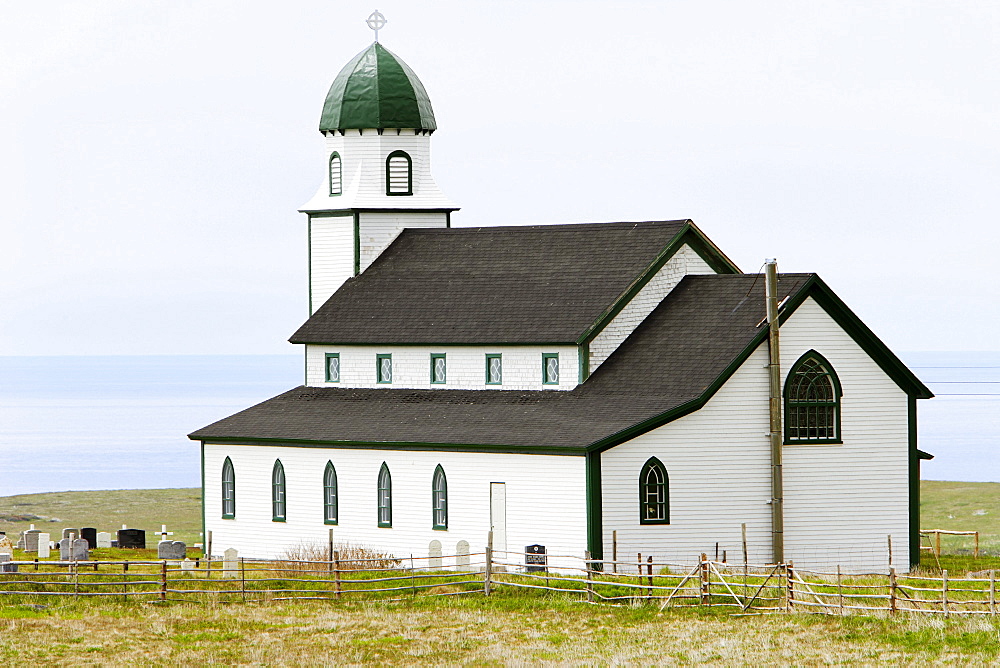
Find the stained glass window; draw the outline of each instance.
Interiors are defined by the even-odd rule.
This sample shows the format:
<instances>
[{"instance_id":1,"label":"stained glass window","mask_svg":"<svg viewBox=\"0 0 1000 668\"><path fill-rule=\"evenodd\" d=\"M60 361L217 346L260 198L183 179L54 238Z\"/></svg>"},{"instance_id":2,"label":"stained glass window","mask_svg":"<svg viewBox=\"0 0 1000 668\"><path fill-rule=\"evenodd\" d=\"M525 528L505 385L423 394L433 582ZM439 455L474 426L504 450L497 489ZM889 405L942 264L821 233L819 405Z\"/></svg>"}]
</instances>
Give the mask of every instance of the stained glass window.
<instances>
[{"instance_id":1,"label":"stained glass window","mask_svg":"<svg viewBox=\"0 0 1000 668\"><path fill-rule=\"evenodd\" d=\"M840 408L840 385L832 367L823 357L811 350L795 364L785 383L785 441L790 443L827 442L839 442Z\"/></svg>"}]
</instances>

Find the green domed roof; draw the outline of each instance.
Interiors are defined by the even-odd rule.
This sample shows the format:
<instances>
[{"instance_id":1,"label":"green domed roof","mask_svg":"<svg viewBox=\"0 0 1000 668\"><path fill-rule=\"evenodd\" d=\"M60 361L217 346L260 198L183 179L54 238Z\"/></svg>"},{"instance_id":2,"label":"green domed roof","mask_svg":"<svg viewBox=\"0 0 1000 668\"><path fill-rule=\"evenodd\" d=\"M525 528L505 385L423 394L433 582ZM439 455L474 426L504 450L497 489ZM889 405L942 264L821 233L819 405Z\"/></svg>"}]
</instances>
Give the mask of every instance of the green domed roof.
<instances>
[{"instance_id":1,"label":"green domed roof","mask_svg":"<svg viewBox=\"0 0 1000 668\"><path fill-rule=\"evenodd\" d=\"M436 130L436 124L428 95L416 74L397 56L376 42L352 59L336 77L326 97L319 128L323 132L337 130L369 128L413 128L421 130Z\"/></svg>"}]
</instances>

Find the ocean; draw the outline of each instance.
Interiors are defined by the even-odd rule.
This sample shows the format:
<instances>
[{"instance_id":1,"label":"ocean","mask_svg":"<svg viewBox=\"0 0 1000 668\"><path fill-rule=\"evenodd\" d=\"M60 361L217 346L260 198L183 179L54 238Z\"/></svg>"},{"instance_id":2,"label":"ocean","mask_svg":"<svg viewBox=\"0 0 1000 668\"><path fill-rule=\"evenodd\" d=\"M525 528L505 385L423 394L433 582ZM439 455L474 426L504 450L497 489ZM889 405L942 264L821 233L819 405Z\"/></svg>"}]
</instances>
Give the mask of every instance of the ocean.
<instances>
[{"instance_id":1,"label":"ocean","mask_svg":"<svg viewBox=\"0 0 1000 668\"><path fill-rule=\"evenodd\" d=\"M199 445L187 439L185 434L302 383L302 358L298 355L261 355L257 356L178 356L0 357L0 496L48 491L180 487L200 486ZM918 403L920 448L936 456L921 465L924 479L975 481L1000 481L1000 457L996 457L1000 422L1000 352L980 353L923 352L900 355L938 396Z\"/></svg>"}]
</instances>

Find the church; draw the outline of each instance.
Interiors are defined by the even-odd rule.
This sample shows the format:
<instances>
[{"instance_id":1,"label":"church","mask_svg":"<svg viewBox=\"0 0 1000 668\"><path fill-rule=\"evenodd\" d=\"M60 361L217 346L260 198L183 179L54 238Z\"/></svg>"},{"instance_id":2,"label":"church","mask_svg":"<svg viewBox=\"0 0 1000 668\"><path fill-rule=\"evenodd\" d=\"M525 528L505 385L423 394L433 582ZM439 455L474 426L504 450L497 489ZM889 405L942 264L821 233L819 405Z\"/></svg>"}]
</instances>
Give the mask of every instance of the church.
<instances>
[{"instance_id":1,"label":"church","mask_svg":"<svg viewBox=\"0 0 1000 668\"><path fill-rule=\"evenodd\" d=\"M549 554L631 562L639 552L659 560L691 564L701 552L741 561L744 527L750 564L793 560L798 567L887 571L891 542L894 567L902 571L919 560L919 459L915 406L932 393L816 274L777 274L769 296L764 275L744 273L690 220L487 227L451 226L458 206L443 193L432 177L430 144L437 127L430 98L413 69L376 40L338 73L323 104L319 127L325 146L320 189L301 209L308 227L309 317L290 338L304 354L304 384L190 434L201 446L204 524L217 554L233 546L245 557L276 558L304 543L325 546L331 528L336 543L365 546L399 556L480 552L492 531L494 548L521 564L526 546L543 544ZM769 320L766 296L778 307Z\"/></svg>"}]
</instances>

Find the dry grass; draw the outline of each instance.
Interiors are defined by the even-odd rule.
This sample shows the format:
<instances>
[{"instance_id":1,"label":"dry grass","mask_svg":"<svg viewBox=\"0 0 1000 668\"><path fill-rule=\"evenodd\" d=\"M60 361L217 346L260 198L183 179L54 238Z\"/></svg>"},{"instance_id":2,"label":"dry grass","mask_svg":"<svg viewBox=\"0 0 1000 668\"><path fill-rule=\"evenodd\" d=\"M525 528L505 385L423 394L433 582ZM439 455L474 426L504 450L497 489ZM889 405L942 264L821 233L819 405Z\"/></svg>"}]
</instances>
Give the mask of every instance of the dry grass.
<instances>
[{"instance_id":1,"label":"dry grass","mask_svg":"<svg viewBox=\"0 0 1000 668\"><path fill-rule=\"evenodd\" d=\"M339 555L341 571L354 570L367 570L397 568L403 561L388 553L365 546L346 543L334 543L334 549ZM312 543L301 543L293 548L286 549L282 554L282 559L277 562L276 566L286 571L313 572L325 572L329 570L329 547Z\"/></svg>"},{"instance_id":2,"label":"dry grass","mask_svg":"<svg viewBox=\"0 0 1000 668\"><path fill-rule=\"evenodd\" d=\"M113 664L352 665L369 664L414 665L469 663L478 665L547 664L638 664L659 665L706 663L722 665L937 664L988 664L997 660L998 627L987 620L848 619L796 616L737 618L695 610L610 609L556 602L525 607L516 599L434 600L421 599L397 605L278 604L246 607L68 605L40 611L23 608L0 608L0 660L7 664L41 663L51 665Z\"/></svg>"}]
</instances>

